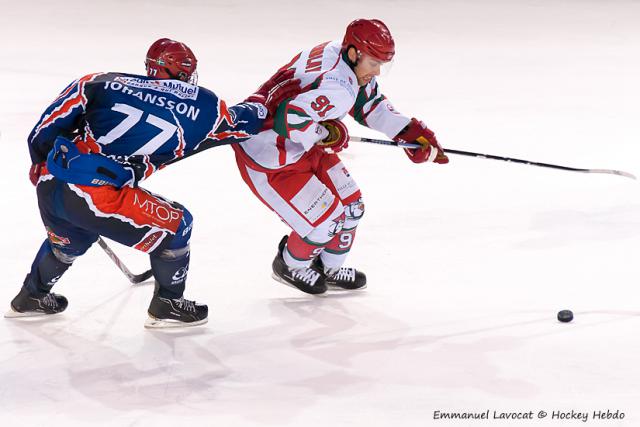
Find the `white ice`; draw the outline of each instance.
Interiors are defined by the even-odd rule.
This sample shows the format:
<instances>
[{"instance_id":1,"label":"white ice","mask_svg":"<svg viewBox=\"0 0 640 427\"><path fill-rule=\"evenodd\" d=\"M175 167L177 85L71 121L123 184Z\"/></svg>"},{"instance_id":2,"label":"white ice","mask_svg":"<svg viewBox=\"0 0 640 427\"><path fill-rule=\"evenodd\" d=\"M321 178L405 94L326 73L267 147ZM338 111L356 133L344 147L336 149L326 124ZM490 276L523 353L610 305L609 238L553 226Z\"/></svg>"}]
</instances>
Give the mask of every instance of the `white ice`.
<instances>
[{"instance_id":1,"label":"white ice","mask_svg":"<svg viewBox=\"0 0 640 427\"><path fill-rule=\"evenodd\" d=\"M270 279L270 264L286 227L249 192L238 174L230 147L217 148L161 171L144 187L185 204L196 217L187 296L210 304L210 324L180 332L152 332L143 328L152 286L131 286L97 245L75 264L54 289L70 298L68 310L53 318L29 321L0 319L0 424L9 425L104 426L370 426L577 425L579 421L551 420L552 411L588 411L591 425L640 426L640 264L640 203L638 182L616 176L565 172L495 161L452 156L450 165L413 165L399 149L353 142L342 158L363 189L367 208L349 263L367 272L368 290L317 298L286 287ZM151 42L163 35L187 42L199 57L200 83L231 102L238 102L298 51L341 36L348 22L359 17L379 17L391 28L398 47L392 73L380 81L383 91L400 111L425 120L446 147L579 167L621 169L640 175L640 2L631 0L343 1L62 1L0 0L0 99L2 231L0 302L6 307L17 292L44 235L33 188L26 177L30 162L25 139L44 108L68 82L91 71L143 72L144 53ZM436 412L486 412L548 412L548 418L528 421L447 421L434 419ZM140 253L113 243L113 248L136 273L148 269L148 260ZM592 412L624 411L623 420L593 421ZM559 309L573 309L574 322L562 325L555 318ZM382 136L349 121L352 135Z\"/></svg>"}]
</instances>

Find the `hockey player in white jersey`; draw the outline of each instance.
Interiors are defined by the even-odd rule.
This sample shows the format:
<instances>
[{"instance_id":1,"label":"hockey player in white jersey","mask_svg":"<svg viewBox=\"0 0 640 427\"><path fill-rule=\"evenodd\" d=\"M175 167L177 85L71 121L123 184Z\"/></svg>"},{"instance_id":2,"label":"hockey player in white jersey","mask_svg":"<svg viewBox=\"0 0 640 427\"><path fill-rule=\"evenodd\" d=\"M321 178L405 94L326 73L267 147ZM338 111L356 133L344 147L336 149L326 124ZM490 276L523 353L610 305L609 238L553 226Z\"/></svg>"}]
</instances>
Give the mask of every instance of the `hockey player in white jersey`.
<instances>
[{"instance_id":1,"label":"hockey player in white jersey","mask_svg":"<svg viewBox=\"0 0 640 427\"><path fill-rule=\"evenodd\" d=\"M405 151L410 160L416 163L428 162L447 163L448 159L432 132L421 121L398 113L380 91L376 79L382 66L392 60L395 53L394 41L386 25L379 20L357 19L349 24L343 40L323 43L300 53L281 69L294 69L296 78L301 80L302 92L279 105L272 126L243 142L233 146L242 177L254 194L292 228L291 234L282 239L272 266L274 279L311 294L323 294L328 288L359 289L366 285L365 273L343 266L354 241L357 226L364 213L364 205L359 187L336 153L347 147L349 138L347 127L340 121L349 112L359 123L381 132L397 141L419 143L423 147Z\"/></svg>"}]
</instances>

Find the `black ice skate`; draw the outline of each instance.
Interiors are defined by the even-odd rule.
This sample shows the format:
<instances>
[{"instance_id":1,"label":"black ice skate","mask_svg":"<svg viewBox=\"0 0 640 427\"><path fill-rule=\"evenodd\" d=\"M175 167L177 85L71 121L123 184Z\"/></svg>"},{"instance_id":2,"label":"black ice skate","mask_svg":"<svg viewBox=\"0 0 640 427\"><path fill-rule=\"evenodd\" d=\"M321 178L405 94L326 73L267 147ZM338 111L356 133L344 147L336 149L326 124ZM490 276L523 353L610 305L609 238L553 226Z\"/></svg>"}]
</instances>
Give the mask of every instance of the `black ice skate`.
<instances>
[{"instance_id":1,"label":"black ice skate","mask_svg":"<svg viewBox=\"0 0 640 427\"><path fill-rule=\"evenodd\" d=\"M208 306L203 304L198 304L194 301L183 299L185 298L174 299L164 298L155 293L151 301L148 311L149 317L145 323L145 328L163 328L186 327L201 325L207 323L208 319Z\"/></svg>"},{"instance_id":2,"label":"black ice skate","mask_svg":"<svg viewBox=\"0 0 640 427\"><path fill-rule=\"evenodd\" d=\"M272 264L273 273L272 277L276 280L284 284L298 289L306 293L313 294L321 294L326 292L327 288L322 275L312 268L290 268L285 262L283 258L282 253L287 242L288 236L284 236L279 245L277 254Z\"/></svg>"},{"instance_id":3,"label":"black ice skate","mask_svg":"<svg viewBox=\"0 0 640 427\"><path fill-rule=\"evenodd\" d=\"M5 315L6 318L37 316L55 314L63 312L68 307L68 301L64 296L53 293L40 293L32 294L23 286L17 296L12 300L10 309Z\"/></svg>"},{"instance_id":4,"label":"black ice skate","mask_svg":"<svg viewBox=\"0 0 640 427\"><path fill-rule=\"evenodd\" d=\"M325 283L329 289L340 289L349 290L362 289L366 287L366 275L363 273L353 268L342 267L336 270L332 270L326 271L320 257L317 257L311 266L325 277Z\"/></svg>"}]
</instances>

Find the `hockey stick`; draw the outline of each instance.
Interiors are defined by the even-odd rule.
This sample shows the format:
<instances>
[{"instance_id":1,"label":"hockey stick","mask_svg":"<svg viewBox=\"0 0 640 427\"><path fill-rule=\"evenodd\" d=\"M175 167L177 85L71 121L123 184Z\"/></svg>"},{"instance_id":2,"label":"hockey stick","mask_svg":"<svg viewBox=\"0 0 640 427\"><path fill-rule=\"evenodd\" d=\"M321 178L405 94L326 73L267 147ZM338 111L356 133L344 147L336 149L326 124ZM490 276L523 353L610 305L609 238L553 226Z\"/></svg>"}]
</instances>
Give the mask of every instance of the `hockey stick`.
<instances>
[{"instance_id":1,"label":"hockey stick","mask_svg":"<svg viewBox=\"0 0 640 427\"><path fill-rule=\"evenodd\" d=\"M100 236L97 241L98 243L108 256L133 284L137 284L145 281L153 276L152 270L148 270L140 274L133 274L124 264Z\"/></svg>"},{"instance_id":2,"label":"hockey stick","mask_svg":"<svg viewBox=\"0 0 640 427\"><path fill-rule=\"evenodd\" d=\"M568 171L588 173L597 173L618 175L632 179L637 179L634 175L628 172L618 170L604 169L577 168L552 164L537 162L515 158L505 157L495 155L478 153L452 149L444 149L444 153L487 159L498 160L522 164ZM399 143L394 141L374 139L361 137L355 137L351 136L349 140L353 141L395 146L405 148L420 148L421 144L409 143Z\"/></svg>"}]
</instances>

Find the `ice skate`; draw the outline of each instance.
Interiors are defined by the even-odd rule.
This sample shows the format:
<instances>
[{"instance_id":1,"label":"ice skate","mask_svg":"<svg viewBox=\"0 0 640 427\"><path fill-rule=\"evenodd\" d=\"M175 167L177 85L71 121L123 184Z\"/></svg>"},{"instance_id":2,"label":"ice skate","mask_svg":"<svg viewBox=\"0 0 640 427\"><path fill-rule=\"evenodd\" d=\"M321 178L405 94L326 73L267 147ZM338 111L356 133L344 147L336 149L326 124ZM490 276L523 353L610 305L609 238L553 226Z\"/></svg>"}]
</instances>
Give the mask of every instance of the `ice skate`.
<instances>
[{"instance_id":1,"label":"ice skate","mask_svg":"<svg viewBox=\"0 0 640 427\"><path fill-rule=\"evenodd\" d=\"M55 314L63 312L68 307L68 301L64 296L53 293L42 293L32 294L23 286L19 293L11 302L9 311L5 314L5 318L15 318L22 317L39 316Z\"/></svg>"},{"instance_id":2,"label":"ice skate","mask_svg":"<svg viewBox=\"0 0 640 427\"><path fill-rule=\"evenodd\" d=\"M285 262L283 258L282 253L287 242L288 236L284 236L278 247L278 252L272 264L273 273L272 277L276 280L284 284L295 288L309 294L323 294L327 289L323 276L312 268L290 268Z\"/></svg>"},{"instance_id":3,"label":"ice skate","mask_svg":"<svg viewBox=\"0 0 640 427\"><path fill-rule=\"evenodd\" d=\"M167 328L190 327L205 324L208 320L208 309L207 305L197 303L193 301L182 298L176 299L164 298L155 293L152 299L148 311L148 318L145 323L145 328Z\"/></svg>"},{"instance_id":4,"label":"ice skate","mask_svg":"<svg viewBox=\"0 0 640 427\"><path fill-rule=\"evenodd\" d=\"M353 268L342 267L338 269L326 269L318 256L314 261L312 265L313 268L324 276L326 285L329 289L336 290L353 290L366 288L366 275L363 273Z\"/></svg>"}]
</instances>

